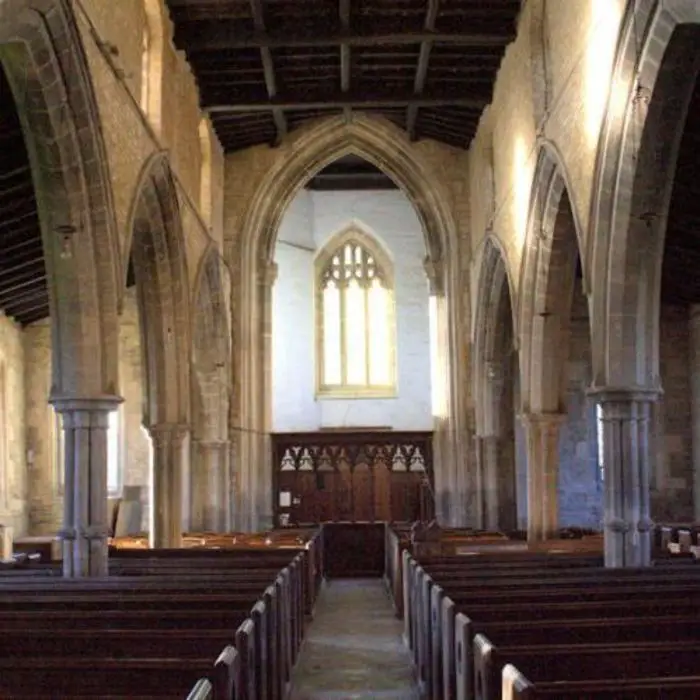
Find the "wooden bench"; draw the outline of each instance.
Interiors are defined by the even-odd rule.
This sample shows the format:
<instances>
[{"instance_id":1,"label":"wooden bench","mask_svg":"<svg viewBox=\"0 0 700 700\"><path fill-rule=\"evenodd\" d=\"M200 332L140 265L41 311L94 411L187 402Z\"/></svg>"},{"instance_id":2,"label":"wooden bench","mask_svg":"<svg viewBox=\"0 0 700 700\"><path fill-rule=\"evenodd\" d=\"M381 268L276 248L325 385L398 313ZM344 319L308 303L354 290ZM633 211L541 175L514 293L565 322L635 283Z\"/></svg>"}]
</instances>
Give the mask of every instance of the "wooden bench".
<instances>
[{"instance_id":1,"label":"wooden bench","mask_svg":"<svg viewBox=\"0 0 700 700\"><path fill-rule=\"evenodd\" d=\"M475 700L501 700L503 667L507 664L514 666L533 683L564 683L574 681L616 681L636 678L657 679L697 675L700 662L700 650L691 645L680 643L676 640L656 642L640 642L609 644L514 646L503 647L495 645L483 635L477 635L474 641L475 667Z\"/></svg>"},{"instance_id":2,"label":"wooden bench","mask_svg":"<svg viewBox=\"0 0 700 700\"><path fill-rule=\"evenodd\" d=\"M63 696L91 695L101 682L103 691L130 697L139 695L170 696L184 697L197 679L214 666L215 654L228 644L234 655L230 695L221 695L221 681L211 676L213 696L230 698L235 690L237 700L283 697L301 641L305 603L315 599L315 584L309 593L304 565L309 551L292 548L252 554L246 550L222 553L218 550L191 555L192 549L169 552L161 559L155 551L139 557L114 557L109 566L116 575L103 580L63 581L33 575L0 577L0 628L17 637L11 646L0 643L0 689L22 687L22 697L32 697L37 687L25 679L30 671L58 688ZM59 680L64 674L78 671L67 655L90 663L92 671L79 675L84 681L78 688L69 680ZM157 692L148 684L159 674L169 678ZM52 640L42 647L41 638Z\"/></svg>"},{"instance_id":3,"label":"wooden bench","mask_svg":"<svg viewBox=\"0 0 700 700\"><path fill-rule=\"evenodd\" d=\"M429 697L442 698L471 697L470 659L471 641L482 624L494 625L501 620L504 628L519 625L518 620L538 620L535 624L530 623L530 631L542 626L542 620L550 619L563 626L562 639L575 640L574 636L565 636L577 618L588 623L588 638L605 627L598 622L597 628L584 618L595 616L634 616L632 622L639 622L635 616L682 613L687 610L697 613L698 605L693 599L700 588L700 569L693 567L665 569L646 569L639 573L645 578L634 581L634 574L598 568L577 568L573 571L554 568L518 568L517 572L508 571L497 563L494 576L480 560L467 575L470 562L450 562L446 575L430 558L431 577L414 561L408 562L409 574L404 587L405 605L410 609L408 635L412 640L415 661ZM682 615L663 629L693 639L698 635ZM636 633L633 626L621 624L617 639L628 639ZM680 602L663 598L674 593L683 597ZM664 641L663 631L651 634L655 640ZM535 630L529 643L537 643L541 638ZM679 580L664 582L669 575L679 575ZM469 614L454 615L460 609ZM432 576L446 586L437 585Z\"/></svg>"}]
</instances>

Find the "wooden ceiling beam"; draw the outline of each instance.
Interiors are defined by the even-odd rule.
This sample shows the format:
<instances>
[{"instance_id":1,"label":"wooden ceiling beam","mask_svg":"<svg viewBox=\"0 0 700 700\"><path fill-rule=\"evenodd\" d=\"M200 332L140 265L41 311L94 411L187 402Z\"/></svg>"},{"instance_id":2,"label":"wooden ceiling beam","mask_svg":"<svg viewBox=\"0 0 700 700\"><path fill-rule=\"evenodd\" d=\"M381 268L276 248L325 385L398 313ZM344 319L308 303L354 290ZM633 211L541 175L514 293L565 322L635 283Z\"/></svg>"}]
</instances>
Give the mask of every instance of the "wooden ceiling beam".
<instances>
[{"instance_id":1,"label":"wooden ceiling beam","mask_svg":"<svg viewBox=\"0 0 700 700\"><path fill-rule=\"evenodd\" d=\"M341 92L345 94L349 93L350 89L351 71L351 49L350 44L343 41L340 45L340 54ZM344 35L350 35L351 26L351 0L339 0L339 14L341 30ZM347 104L343 109L346 122L349 122L351 118L352 106Z\"/></svg>"},{"instance_id":2,"label":"wooden ceiling beam","mask_svg":"<svg viewBox=\"0 0 700 700\"><path fill-rule=\"evenodd\" d=\"M277 97L270 100L253 99L227 102L203 99L205 111L214 115L223 113L268 112L276 108L287 111L337 109L343 109L346 105L361 109L403 108L414 102L419 107L431 107L452 106L481 111L490 102L490 95L485 94L467 96L463 92L439 95L416 95L412 92L403 94L398 91L392 91L388 94L373 95L364 90L361 94L318 94L308 93L297 96Z\"/></svg>"},{"instance_id":3,"label":"wooden ceiling beam","mask_svg":"<svg viewBox=\"0 0 700 700\"><path fill-rule=\"evenodd\" d=\"M183 28L179 34L179 43L187 48L188 52L213 52L226 50L339 46L346 43L349 47L370 47L415 45L428 40L435 44L447 44L456 46L467 47L503 49L514 37L514 33L509 31L477 33L453 32L409 32L375 33L335 32L326 34L312 31L308 33L273 32L257 32L245 34L237 28L228 28L225 22L219 22L207 27L198 23L189 31Z\"/></svg>"},{"instance_id":4,"label":"wooden ceiling beam","mask_svg":"<svg viewBox=\"0 0 700 700\"><path fill-rule=\"evenodd\" d=\"M421 42L419 57L414 80L414 94L421 95L424 91L431 51L433 43L431 40L425 40ZM433 33L439 9L440 0L427 0L426 14L424 27L427 32ZM409 139L414 142L416 136L415 131L416 121L419 107L414 103L408 105L406 120L406 128Z\"/></svg>"},{"instance_id":5,"label":"wooden ceiling beam","mask_svg":"<svg viewBox=\"0 0 700 700\"><path fill-rule=\"evenodd\" d=\"M264 46L260 46L260 53L263 67L265 84L268 96L271 100L275 98L277 94L277 89L273 58L270 47ZM272 110L276 131L276 141L275 145L279 145L287 134L287 124L285 116L282 109L275 107ZM262 0L250 0L253 19L256 31L261 33L265 33L265 25L263 5Z\"/></svg>"}]
</instances>

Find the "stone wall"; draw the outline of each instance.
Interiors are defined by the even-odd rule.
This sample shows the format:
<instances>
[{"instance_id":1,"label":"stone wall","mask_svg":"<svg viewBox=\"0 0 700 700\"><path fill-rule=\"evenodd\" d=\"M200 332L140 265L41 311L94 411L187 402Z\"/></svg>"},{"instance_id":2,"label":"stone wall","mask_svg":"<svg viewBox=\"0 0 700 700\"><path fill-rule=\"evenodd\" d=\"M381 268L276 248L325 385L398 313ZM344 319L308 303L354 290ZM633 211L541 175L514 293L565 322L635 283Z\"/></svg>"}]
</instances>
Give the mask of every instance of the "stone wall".
<instances>
[{"instance_id":1,"label":"stone wall","mask_svg":"<svg viewBox=\"0 0 700 700\"><path fill-rule=\"evenodd\" d=\"M428 285L424 268L425 246L419 221L410 203L401 191L321 192L302 190L288 209L280 228L275 254L278 274L274 289L273 326L273 430L278 431L312 431L328 427L381 426L407 430L432 430ZM397 379L398 397L389 399L315 399L315 333L314 266L315 256L330 238L353 223L371 235L389 252L394 266L396 315Z\"/></svg>"},{"instance_id":2,"label":"stone wall","mask_svg":"<svg viewBox=\"0 0 700 700\"><path fill-rule=\"evenodd\" d=\"M51 341L49 322L39 322L28 327L23 331L24 363L24 387L26 399L27 452L30 456L28 476L29 529L32 534L55 533L62 523L62 497L59 472L60 464L56 417L49 403L51 366ZM149 438L141 427L143 411L143 383L141 345L135 289L131 287L126 294L124 308L120 321L120 387L124 402L120 409L120 466L123 486L140 486L144 510L142 524L147 529L150 493L149 486Z\"/></svg>"},{"instance_id":3,"label":"stone wall","mask_svg":"<svg viewBox=\"0 0 700 700\"><path fill-rule=\"evenodd\" d=\"M693 519L693 489L691 387L689 343L688 310L682 307L662 305L660 321L660 368L663 393L653 412L653 422L654 448L652 452L652 518L661 521L688 521Z\"/></svg>"},{"instance_id":4,"label":"stone wall","mask_svg":"<svg viewBox=\"0 0 700 700\"><path fill-rule=\"evenodd\" d=\"M572 309L567 376L566 406L567 418L562 428L560 440L559 497L559 522L562 527L577 525L587 527L599 528L602 524L602 484L599 472L598 462L595 403L586 395L592 379L590 328L586 299L578 283Z\"/></svg>"},{"instance_id":5,"label":"stone wall","mask_svg":"<svg viewBox=\"0 0 700 700\"><path fill-rule=\"evenodd\" d=\"M600 127L607 102L609 82L625 0L599 0L545 3L540 0L531 0L524 4L519 23L517 39L508 47L497 78L492 103L482 116L477 134L470 147L470 190L481 194L471 200L471 241L474 253L491 227L503 245L510 275L517 290L530 203L530 193L541 139L549 141L560 154L570 187L571 203L586 233ZM583 240L582 256L586 270L586 244Z\"/></svg>"},{"instance_id":6,"label":"stone wall","mask_svg":"<svg viewBox=\"0 0 700 700\"><path fill-rule=\"evenodd\" d=\"M21 330L11 319L0 314L0 524L13 526L16 534L23 534L27 528L27 468L25 406L24 353Z\"/></svg>"}]
</instances>

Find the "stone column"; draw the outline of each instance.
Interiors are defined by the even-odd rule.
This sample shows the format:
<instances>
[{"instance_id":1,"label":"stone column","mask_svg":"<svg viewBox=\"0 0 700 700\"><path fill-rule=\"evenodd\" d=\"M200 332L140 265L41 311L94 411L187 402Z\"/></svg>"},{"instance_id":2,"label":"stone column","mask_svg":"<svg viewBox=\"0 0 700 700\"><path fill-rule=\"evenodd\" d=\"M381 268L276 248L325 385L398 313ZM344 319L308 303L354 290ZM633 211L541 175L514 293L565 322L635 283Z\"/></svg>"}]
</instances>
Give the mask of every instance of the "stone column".
<instances>
[{"instance_id":1,"label":"stone column","mask_svg":"<svg viewBox=\"0 0 700 700\"><path fill-rule=\"evenodd\" d=\"M183 490L183 466L185 459L185 440L189 431L189 426L178 424L157 424L149 428L153 447L153 464L152 485L153 501L151 505L152 513L152 524L150 534L150 547L155 548L176 548L181 546L182 540Z\"/></svg>"},{"instance_id":2,"label":"stone column","mask_svg":"<svg viewBox=\"0 0 700 700\"><path fill-rule=\"evenodd\" d=\"M514 530L517 525L517 506L515 499L514 450L508 450L505 438L495 435L477 436L477 486L478 496L477 519L479 527L490 530Z\"/></svg>"},{"instance_id":3,"label":"stone column","mask_svg":"<svg viewBox=\"0 0 700 700\"><path fill-rule=\"evenodd\" d=\"M554 413L524 414L523 419L526 434L528 487L528 529L527 538L529 543L541 542L551 538L558 529L559 524L558 509L558 483L559 441L560 427L566 417L562 414Z\"/></svg>"},{"instance_id":4,"label":"stone column","mask_svg":"<svg viewBox=\"0 0 700 700\"><path fill-rule=\"evenodd\" d=\"M499 470L500 438L496 435L490 435L481 438L482 470L483 526L488 530L498 530L500 525L499 508Z\"/></svg>"},{"instance_id":5,"label":"stone column","mask_svg":"<svg viewBox=\"0 0 700 700\"><path fill-rule=\"evenodd\" d=\"M601 406L603 426L603 458L605 502L605 566L610 567L631 567L648 566L651 562L651 530L649 486L650 462L650 442L649 437L651 404L658 400L658 390L639 387L607 388L596 388L590 392Z\"/></svg>"},{"instance_id":6,"label":"stone column","mask_svg":"<svg viewBox=\"0 0 700 700\"><path fill-rule=\"evenodd\" d=\"M63 576L70 578L107 576L108 572L108 553L107 542L109 531L107 506L108 490L107 433L109 422L108 416L122 401L120 397L105 396L93 398L53 398L51 402L55 411L61 414L64 434L64 515L63 527L59 535L63 542Z\"/></svg>"},{"instance_id":7,"label":"stone column","mask_svg":"<svg viewBox=\"0 0 700 700\"><path fill-rule=\"evenodd\" d=\"M700 305L695 304L690 307L689 324L689 339L690 343L689 354L691 394L692 442L694 520L700 522Z\"/></svg>"},{"instance_id":8,"label":"stone column","mask_svg":"<svg viewBox=\"0 0 700 700\"><path fill-rule=\"evenodd\" d=\"M227 532L231 530L230 516L231 512L229 497L230 487L230 480L228 470L228 455L230 448L228 441L216 440L196 440L193 451L196 457L196 467L194 471L197 475L195 491L195 497L198 502L197 512L203 529L207 531L218 532Z\"/></svg>"}]
</instances>

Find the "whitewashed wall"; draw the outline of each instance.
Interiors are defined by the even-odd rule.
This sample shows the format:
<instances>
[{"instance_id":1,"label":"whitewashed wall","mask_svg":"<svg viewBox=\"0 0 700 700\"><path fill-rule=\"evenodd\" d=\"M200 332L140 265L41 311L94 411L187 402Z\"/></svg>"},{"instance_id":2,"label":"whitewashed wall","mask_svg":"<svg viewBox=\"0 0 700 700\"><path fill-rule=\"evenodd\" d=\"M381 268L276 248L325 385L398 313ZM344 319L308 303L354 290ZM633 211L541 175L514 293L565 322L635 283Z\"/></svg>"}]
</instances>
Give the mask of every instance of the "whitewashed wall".
<instances>
[{"instance_id":1,"label":"whitewashed wall","mask_svg":"<svg viewBox=\"0 0 700 700\"><path fill-rule=\"evenodd\" d=\"M273 302L273 431L316 431L321 428L383 426L398 430L432 430L430 370L429 298L427 281L423 265L425 246L419 221L410 203L400 191L318 192L302 190L290 206L281 224L275 254L278 270ZM375 236L390 253L394 264L396 306L398 397L390 399L315 399L314 259L316 254L332 236L353 222Z\"/></svg>"}]
</instances>

